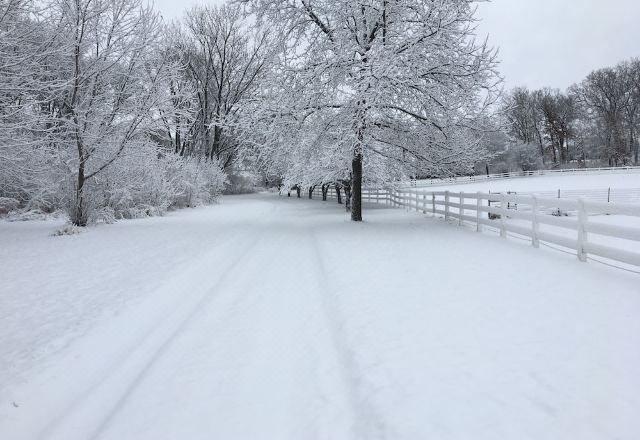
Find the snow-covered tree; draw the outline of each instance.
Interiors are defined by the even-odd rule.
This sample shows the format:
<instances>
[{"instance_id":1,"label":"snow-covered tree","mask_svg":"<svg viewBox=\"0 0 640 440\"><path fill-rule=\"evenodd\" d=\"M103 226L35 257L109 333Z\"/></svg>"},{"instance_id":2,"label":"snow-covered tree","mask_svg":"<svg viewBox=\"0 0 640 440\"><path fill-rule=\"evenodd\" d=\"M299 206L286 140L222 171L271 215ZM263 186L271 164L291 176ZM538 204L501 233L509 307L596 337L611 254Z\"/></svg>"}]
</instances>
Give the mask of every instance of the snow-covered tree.
<instances>
[{"instance_id":1,"label":"snow-covered tree","mask_svg":"<svg viewBox=\"0 0 640 440\"><path fill-rule=\"evenodd\" d=\"M52 14L61 21L61 31L66 38L63 45L67 53L61 59L61 74L68 79L67 87L54 97L59 115L58 147L68 154L67 161L73 181L72 186L74 195L70 199L69 213L73 224L85 226L89 218L91 202L88 198L86 187L95 178L130 149L145 142L143 129L153 115L153 110L163 98L160 87L167 62L152 55L158 49L160 26L159 16L141 0L52 0Z\"/></svg>"},{"instance_id":2,"label":"snow-covered tree","mask_svg":"<svg viewBox=\"0 0 640 440\"><path fill-rule=\"evenodd\" d=\"M55 23L48 22L42 6L39 2L28 0L9 0L0 2L0 196L11 196L23 202L37 196L38 179L50 168L51 152L48 148L48 141L53 133L52 126L52 114L49 97L64 85L64 80L56 76L57 62L61 53L59 46L59 35Z\"/></svg>"},{"instance_id":3,"label":"snow-covered tree","mask_svg":"<svg viewBox=\"0 0 640 440\"><path fill-rule=\"evenodd\" d=\"M279 145L266 147L282 157L281 148L298 159L294 161L299 168L308 158L309 171L321 165L323 160L332 163L337 173L346 173L353 189L352 220L362 221L361 193L362 183L381 181L388 183L408 175L444 175L470 170L483 153L479 141L485 119L496 98L497 84L495 53L484 43L476 43L475 36L474 1L458 0L427 2L416 0L285 0L242 0L256 16L257 23L269 27L274 34L285 36L279 67L273 71L282 84L263 103L267 110L252 112L270 120L266 128L280 130L285 126L299 134L288 133ZM329 149L328 159L318 149ZM296 142L286 144L291 136Z\"/></svg>"},{"instance_id":4,"label":"snow-covered tree","mask_svg":"<svg viewBox=\"0 0 640 440\"><path fill-rule=\"evenodd\" d=\"M184 81L194 94L193 111L193 119L189 124L189 131L182 137L184 154L196 154L204 157L208 160L220 161L226 169L236 160L238 147L237 134L237 114L241 109L243 100L253 94L264 71L269 48L267 34L259 32L252 33L246 23L240 8L236 5L224 5L219 7L213 6L196 6L186 12L183 28L177 32L172 47L184 66Z\"/></svg>"}]
</instances>

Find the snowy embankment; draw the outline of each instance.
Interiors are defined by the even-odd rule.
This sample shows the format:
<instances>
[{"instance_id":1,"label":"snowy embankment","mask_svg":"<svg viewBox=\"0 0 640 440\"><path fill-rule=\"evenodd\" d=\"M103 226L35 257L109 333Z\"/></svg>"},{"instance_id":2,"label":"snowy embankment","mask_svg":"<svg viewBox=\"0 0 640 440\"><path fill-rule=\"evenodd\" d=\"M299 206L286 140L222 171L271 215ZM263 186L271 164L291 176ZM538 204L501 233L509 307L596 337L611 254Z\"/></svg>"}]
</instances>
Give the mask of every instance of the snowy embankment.
<instances>
[{"instance_id":1,"label":"snowy embankment","mask_svg":"<svg viewBox=\"0 0 640 440\"><path fill-rule=\"evenodd\" d=\"M636 439L640 429L640 351L640 294L636 275L577 261L574 257L497 239L385 207L370 208L365 224L352 224L335 204L262 195L226 198L222 205L94 228L78 236L50 237L59 224L50 222L0 223L0 314L0 438L21 439L302 439L417 439Z\"/></svg>"}]
</instances>

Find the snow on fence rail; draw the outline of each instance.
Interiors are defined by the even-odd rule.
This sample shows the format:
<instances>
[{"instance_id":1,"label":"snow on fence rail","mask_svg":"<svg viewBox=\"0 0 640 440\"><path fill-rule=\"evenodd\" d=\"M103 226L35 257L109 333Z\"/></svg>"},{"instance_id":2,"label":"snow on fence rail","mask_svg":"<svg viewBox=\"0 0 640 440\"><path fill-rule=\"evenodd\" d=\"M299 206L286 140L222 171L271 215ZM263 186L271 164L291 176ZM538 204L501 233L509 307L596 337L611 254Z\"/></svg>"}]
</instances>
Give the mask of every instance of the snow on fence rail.
<instances>
[{"instance_id":1,"label":"snow on fence rail","mask_svg":"<svg viewBox=\"0 0 640 440\"><path fill-rule=\"evenodd\" d=\"M422 180L412 180L409 185L412 187L427 187L436 185L451 184L461 184L486 181L489 180L495 180L524 177L555 175L569 173L598 173L621 172L626 172L631 171L640 172L640 166L628 166L625 167L589 168L548 170L524 171L483 175L462 176L445 178Z\"/></svg>"},{"instance_id":2,"label":"snow on fence rail","mask_svg":"<svg viewBox=\"0 0 640 440\"><path fill-rule=\"evenodd\" d=\"M472 223L480 233L485 226L496 228L504 239L510 233L529 239L534 247L539 247L541 242L560 246L574 251L581 261L587 261L587 256L592 255L635 266L640 266L640 255L637 251L640 240L640 204L626 204L587 200L546 197L530 194L486 193L481 192L473 193L444 191L438 192L427 192L417 189L404 188L399 190L363 189L363 201L388 205L422 213L442 216L447 220L457 220L459 224ZM625 216L633 219L632 226L602 222L615 216ZM337 198L333 187L328 194L328 198Z\"/></svg>"}]
</instances>

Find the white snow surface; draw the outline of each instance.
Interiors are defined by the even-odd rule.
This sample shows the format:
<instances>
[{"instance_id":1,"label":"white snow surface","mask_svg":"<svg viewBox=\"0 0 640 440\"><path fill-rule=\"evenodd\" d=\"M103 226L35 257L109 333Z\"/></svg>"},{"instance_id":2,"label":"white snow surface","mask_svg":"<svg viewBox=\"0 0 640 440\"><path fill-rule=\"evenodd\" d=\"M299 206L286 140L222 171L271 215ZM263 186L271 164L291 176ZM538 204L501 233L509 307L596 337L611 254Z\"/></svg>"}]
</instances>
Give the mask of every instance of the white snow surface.
<instances>
[{"instance_id":1,"label":"white snow surface","mask_svg":"<svg viewBox=\"0 0 640 440\"><path fill-rule=\"evenodd\" d=\"M129 221L92 228L77 236L52 237L60 221L11 223L0 222L0 439L154 439L400 439L637 440L640 436L640 278L636 275L592 263L581 263L573 256L473 232L436 220L381 207L368 207L363 224L353 224L335 203L262 195L227 197L221 205L173 213L166 217Z\"/></svg>"},{"instance_id":2,"label":"white snow surface","mask_svg":"<svg viewBox=\"0 0 640 440\"><path fill-rule=\"evenodd\" d=\"M542 176L526 177L516 177L505 179L492 179L468 183L446 184L436 184L419 188L430 191L441 191L445 190L471 192L480 191L484 192L519 191L528 192L545 191L572 190L621 189L633 189L640 188L640 171L625 170L624 172L592 172L552 174Z\"/></svg>"}]
</instances>

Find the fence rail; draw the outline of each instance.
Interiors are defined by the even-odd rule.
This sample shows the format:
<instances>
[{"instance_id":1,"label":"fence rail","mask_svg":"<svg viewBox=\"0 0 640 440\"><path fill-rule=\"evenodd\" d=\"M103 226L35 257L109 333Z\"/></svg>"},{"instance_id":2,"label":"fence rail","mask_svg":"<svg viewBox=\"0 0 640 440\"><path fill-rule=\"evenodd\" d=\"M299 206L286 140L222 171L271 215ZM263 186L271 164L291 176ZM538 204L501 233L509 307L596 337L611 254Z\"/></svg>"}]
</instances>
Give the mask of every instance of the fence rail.
<instances>
[{"instance_id":1,"label":"fence rail","mask_svg":"<svg viewBox=\"0 0 640 440\"><path fill-rule=\"evenodd\" d=\"M495 228L504 239L510 233L531 241L532 246L539 247L542 242L573 250L581 261L586 261L589 254L635 266L640 266L640 204L614 203L603 201L549 197L530 194L486 193L481 192L473 193L442 191L427 192L416 188L399 189L365 189L362 196L364 202L378 203L434 216L443 216L447 221L455 220L460 224L473 224L479 233L486 227ZM625 222L633 225L611 223L607 221L619 219L618 215L635 220ZM336 199L335 189L331 188L328 193L329 198ZM317 189L314 194L322 195Z\"/></svg>"}]
</instances>

